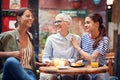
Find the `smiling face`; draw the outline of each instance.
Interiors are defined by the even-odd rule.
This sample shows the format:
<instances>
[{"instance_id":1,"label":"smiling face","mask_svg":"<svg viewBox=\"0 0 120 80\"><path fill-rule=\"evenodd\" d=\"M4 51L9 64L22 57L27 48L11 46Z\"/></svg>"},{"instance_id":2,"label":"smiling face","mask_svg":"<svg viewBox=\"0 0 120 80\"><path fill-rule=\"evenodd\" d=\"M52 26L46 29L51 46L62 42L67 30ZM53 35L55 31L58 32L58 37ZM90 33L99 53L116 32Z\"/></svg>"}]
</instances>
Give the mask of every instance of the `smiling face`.
<instances>
[{"instance_id":1,"label":"smiling face","mask_svg":"<svg viewBox=\"0 0 120 80\"><path fill-rule=\"evenodd\" d=\"M98 24L99 26L98 22L94 22L90 17L86 17L85 20L85 27L87 32L91 33L95 31L97 28L98 30Z\"/></svg>"},{"instance_id":2,"label":"smiling face","mask_svg":"<svg viewBox=\"0 0 120 80\"><path fill-rule=\"evenodd\" d=\"M70 16L63 14L58 14L55 19L55 20L54 24L57 30L57 32L61 33L63 35L67 35L69 31L70 24L70 20L71 20Z\"/></svg>"},{"instance_id":3,"label":"smiling face","mask_svg":"<svg viewBox=\"0 0 120 80\"><path fill-rule=\"evenodd\" d=\"M33 23L34 19L32 12L29 10L25 10L23 14L22 15L17 17L19 25L22 27L27 28L31 27Z\"/></svg>"},{"instance_id":4,"label":"smiling face","mask_svg":"<svg viewBox=\"0 0 120 80\"><path fill-rule=\"evenodd\" d=\"M56 26L57 32L68 32L69 28L69 26L68 22L61 20L63 19L59 20L61 19L56 19L56 20L54 24Z\"/></svg>"}]
</instances>

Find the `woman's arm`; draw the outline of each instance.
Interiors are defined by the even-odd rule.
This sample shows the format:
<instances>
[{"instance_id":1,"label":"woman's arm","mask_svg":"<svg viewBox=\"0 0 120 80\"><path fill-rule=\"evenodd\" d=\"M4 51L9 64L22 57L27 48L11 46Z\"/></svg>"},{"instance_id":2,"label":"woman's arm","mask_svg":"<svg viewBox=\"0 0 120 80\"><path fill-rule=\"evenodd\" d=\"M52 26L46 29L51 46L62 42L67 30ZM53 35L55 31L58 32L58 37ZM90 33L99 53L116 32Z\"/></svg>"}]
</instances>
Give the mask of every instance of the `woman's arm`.
<instances>
[{"instance_id":1,"label":"woman's arm","mask_svg":"<svg viewBox=\"0 0 120 80\"><path fill-rule=\"evenodd\" d=\"M22 55L20 51L16 51L8 52L1 52L0 50L0 57L15 57L19 59L20 59Z\"/></svg>"},{"instance_id":2,"label":"woman's arm","mask_svg":"<svg viewBox=\"0 0 120 80\"><path fill-rule=\"evenodd\" d=\"M99 53L95 51L91 54L89 54L81 49L79 45L79 40L78 40L75 38L72 39L73 46L77 49L81 56L84 56L82 57L89 61L91 61L91 57L93 56L97 56L95 57L99 56Z\"/></svg>"},{"instance_id":3,"label":"woman's arm","mask_svg":"<svg viewBox=\"0 0 120 80\"><path fill-rule=\"evenodd\" d=\"M77 48L78 51L83 57L84 58L89 61L91 61L92 56L99 57L97 56L101 56L101 54L95 51L91 54L88 54L88 53L84 51L79 47L80 48Z\"/></svg>"}]
</instances>

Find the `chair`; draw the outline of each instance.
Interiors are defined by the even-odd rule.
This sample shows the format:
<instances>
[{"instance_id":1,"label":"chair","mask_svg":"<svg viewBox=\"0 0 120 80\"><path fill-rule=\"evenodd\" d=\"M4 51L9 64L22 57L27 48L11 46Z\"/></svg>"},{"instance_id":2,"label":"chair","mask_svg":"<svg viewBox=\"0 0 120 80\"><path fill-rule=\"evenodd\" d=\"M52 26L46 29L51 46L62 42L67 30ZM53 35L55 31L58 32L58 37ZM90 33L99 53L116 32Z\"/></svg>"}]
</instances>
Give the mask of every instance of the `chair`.
<instances>
[{"instance_id":1,"label":"chair","mask_svg":"<svg viewBox=\"0 0 120 80\"><path fill-rule=\"evenodd\" d=\"M115 57L115 53L111 52L109 53L107 53L106 56L107 64L109 68L109 71L108 71L111 77L113 74L113 64L115 60L114 61Z\"/></svg>"},{"instance_id":2,"label":"chair","mask_svg":"<svg viewBox=\"0 0 120 80\"><path fill-rule=\"evenodd\" d=\"M110 80L119 80L119 78L115 76L110 76Z\"/></svg>"}]
</instances>

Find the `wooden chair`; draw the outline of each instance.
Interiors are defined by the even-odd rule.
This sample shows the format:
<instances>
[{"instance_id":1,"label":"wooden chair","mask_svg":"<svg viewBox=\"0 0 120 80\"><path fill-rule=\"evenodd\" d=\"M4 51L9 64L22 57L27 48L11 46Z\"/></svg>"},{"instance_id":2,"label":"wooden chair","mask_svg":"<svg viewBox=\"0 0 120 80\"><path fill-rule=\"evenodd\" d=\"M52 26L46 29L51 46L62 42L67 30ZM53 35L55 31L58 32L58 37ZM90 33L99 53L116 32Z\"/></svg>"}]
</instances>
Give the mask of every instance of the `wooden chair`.
<instances>
[{"instance_id":1,"label":"wooden chair","mask_svg":"<svg viewBox=\"0 0 120 80\"><path fill-rule=\"evenodd\" d=\"M114 61L115 57L115 53L111 52L109 53L107 53L106 56L107 64L109 68L109 73L111 77L113 74L113 64L115 60Z\"/></svg>"}]
</instances>

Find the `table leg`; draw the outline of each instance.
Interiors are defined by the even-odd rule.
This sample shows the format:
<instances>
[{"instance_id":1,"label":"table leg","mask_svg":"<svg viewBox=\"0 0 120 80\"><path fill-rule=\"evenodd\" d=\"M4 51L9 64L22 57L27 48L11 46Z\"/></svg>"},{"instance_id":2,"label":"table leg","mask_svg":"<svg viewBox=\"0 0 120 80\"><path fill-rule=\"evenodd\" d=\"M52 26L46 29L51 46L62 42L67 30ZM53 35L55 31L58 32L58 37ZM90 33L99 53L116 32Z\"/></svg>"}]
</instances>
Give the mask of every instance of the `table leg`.
<instances>
[{"instance_id":1,"label":"table leg","mask_svg":"<svg viewBox=\"0 0 120 80\"><path fill-rule=\"evenodd\" d=\"M59 79L62 80L62 78L61 74L58 74L57 77L60 77L56 79L59 80Z\"/></svg>"},{"instance_id":2,"label":"table leg","mask_svg":"<svg viewBox=\"0 0 120 80\"><path fill-rule=\"evenodd\" d=\"M77 80L77 76L79 75L74 75L74 80Z\"/></svg>"},{"instance_id":3,"label":"table leg","mask_svg":"<svg viewBox=\"0 0 120 80\"><path fill-rule=\"evenodd\" d=\"M73 80L77 80L77 76L79 75L74 75L73 78ZM57 75L61 78L59 79L62 80L62 78L61 74L59 74Z\"/></svg>"},{"instance_id":4,"label":"table leg","mask_svg":"<svg viewBox=\"0 0 120 80\"><path fill-rule=\"evenodd\" d=\"M60 74L60 80L62 80L62 76Z\"/></svg>"}]
</instances>

